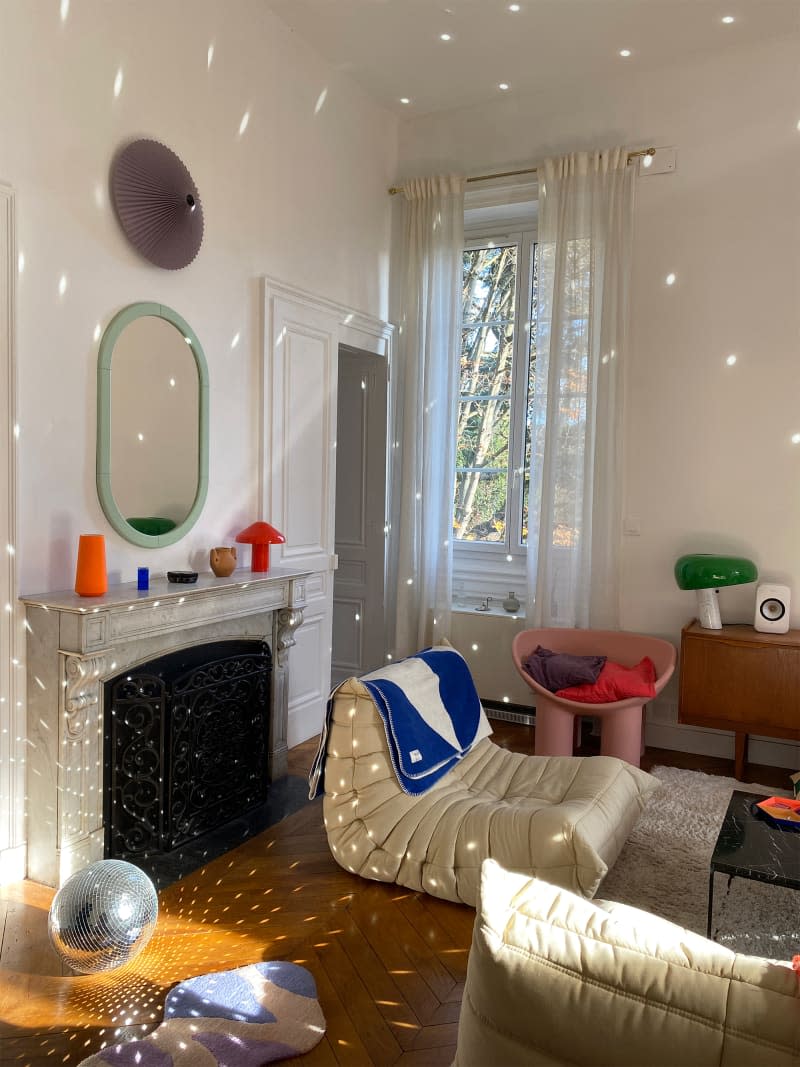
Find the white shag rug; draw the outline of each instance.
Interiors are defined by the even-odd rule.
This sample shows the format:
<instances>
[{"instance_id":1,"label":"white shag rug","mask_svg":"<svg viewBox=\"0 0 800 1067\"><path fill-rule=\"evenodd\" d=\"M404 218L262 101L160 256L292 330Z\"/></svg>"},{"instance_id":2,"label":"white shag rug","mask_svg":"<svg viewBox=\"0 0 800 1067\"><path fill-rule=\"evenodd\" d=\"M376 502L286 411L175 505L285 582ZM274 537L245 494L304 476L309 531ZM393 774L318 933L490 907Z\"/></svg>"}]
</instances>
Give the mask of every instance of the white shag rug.
<instances>
[{"instance_id":1,"label":"white shag rug","mask_svg":"<svg viewBox=\"0 0 800 1067\"><path fill-rule=\"evenodd\" d=\"M658 766L651 773L661 781L663 787L652 796L613 867L598 890L597 898L621 902L650 912L705 936L708 893L709 863L733 789L774 796L783 791L678 768ZM715 874L713 931L717 942L736 951L785 961L800 953L800 891L748 879L734 878L728 891L727 875ZM800 854L800 833L794 834Z\"/></svg>"}]
</instances>

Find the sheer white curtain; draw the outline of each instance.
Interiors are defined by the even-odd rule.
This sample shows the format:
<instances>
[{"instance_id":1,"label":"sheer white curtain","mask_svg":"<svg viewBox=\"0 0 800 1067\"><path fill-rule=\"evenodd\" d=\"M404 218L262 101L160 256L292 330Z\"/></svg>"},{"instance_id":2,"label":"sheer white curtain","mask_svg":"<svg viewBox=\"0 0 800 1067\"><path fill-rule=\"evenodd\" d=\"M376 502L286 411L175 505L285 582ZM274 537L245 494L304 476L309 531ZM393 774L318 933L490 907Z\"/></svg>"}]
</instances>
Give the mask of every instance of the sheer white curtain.
<instances>
[{"instance_id":1,"label":"sheer white curtain","mask_svg":"<svg viewBox=\"0 0 800 1067\"><path fill-rule=\"evenodd\" d=\"M464 180L458 177L440 176L408 182L403 188L403 228L400 267L400 326L397 339L397 380L395 390L397 439L392 450L393 497L396 503L393 515L388 590L396 590L396 603L389 606L389 645L395 658L412 653L449 632L452 588L452 510L455 457L456 405L459 377Z\"/></svg>"},{"instance_id":2,"label":"sheer white curtain","mask_svg":"<svg viewBox=\"0 0 800 1067\"><path fill-rule=\"evenodd\" d=\"M538 296L537 300L535 385L531 416L531 475L529 503L527 619L530 626L615 627L619 626L619 545L621 534L621 457L623 372L626 355L634 189L634 171L623 148L548 159L539 170Z\"/></svg>"}]
</instances>

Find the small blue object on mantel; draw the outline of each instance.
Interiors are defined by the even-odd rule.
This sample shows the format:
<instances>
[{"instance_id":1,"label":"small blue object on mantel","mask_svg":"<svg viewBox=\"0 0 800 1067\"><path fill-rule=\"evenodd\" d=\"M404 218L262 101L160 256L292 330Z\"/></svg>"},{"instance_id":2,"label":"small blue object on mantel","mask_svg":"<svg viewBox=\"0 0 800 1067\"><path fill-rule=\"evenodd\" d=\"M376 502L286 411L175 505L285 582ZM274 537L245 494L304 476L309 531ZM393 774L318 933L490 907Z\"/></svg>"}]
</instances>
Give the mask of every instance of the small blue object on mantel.
<instances>
[{"instance_id":1,"label":"small blue object on mantel","mask_svg":"<svg viewBox=\"0 0 800 1067\"><path fill-rule=\"evenodd\" d=\"M149 588L149 567L138 567L137 572L137 590L142 591L147 591Z\"/></svg>"}]
</instances>

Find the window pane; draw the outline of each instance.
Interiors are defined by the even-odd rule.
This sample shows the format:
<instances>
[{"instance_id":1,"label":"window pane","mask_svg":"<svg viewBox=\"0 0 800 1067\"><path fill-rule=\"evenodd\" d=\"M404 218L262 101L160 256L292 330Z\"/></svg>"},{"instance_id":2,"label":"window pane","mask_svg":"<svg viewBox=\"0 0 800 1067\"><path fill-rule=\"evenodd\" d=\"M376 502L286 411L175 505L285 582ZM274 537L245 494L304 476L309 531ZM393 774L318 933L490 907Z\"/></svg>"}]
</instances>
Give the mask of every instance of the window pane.
<instances>
[{"instance_id":1,"label":"window pane","mask_svg":"<svg viewBox=\"0 0 800 1067\"><path fill-rule=\"evenodd\" d=\"M471 398L459 403L456 469L454 501L454 534L459 539L503 541L505 533L507 476L509 455L510 405L508 400L481 399Z\"/></svg>"},{"instance_id":2,"label":"window pane","mask_svg":"<svg viewBox=\"0 0 800 1067\"><path fill-rule=\"evenodd\" d=\"M589 277L591 248L587 239L568 242L566 253L571 282L563 292L564 310L558 343L564 356L559 379L551 384L557 391L558 409L555 413L559 440L555 465L551 475L554 500L552 543L558 546L577 546L582 520L581 514L583 490L581 480L582 466L575 466L575 456L582 448L585 427L588 380ZM531 459L531 417L535 385L536 307L537 263L535 259L531 314L530 362L528 396L528 426L526 436L526 471L523 492L522 537L527 540L529 484L528 472ZM553 254L551 246L545 254Z\"/></svg>"},{"instance_id":3,"label":"window pane","mask_svg":"<svg viewBox=\"0 0 800 1067\"><path fill-rule=\"evenodd\" d=\"M505 544L508 506L513 367L515 333L518 244L491 246L466 250L463 257L462 321L457 449L454 494L454 538L461 540Z\"/></svg>"},{"instance_id":4,"label":"window pane","mask_svg":"<svg viewBox=\"0 0 800 1067\"><path fill-rule=\"evenodd\" d=\"M463 322L470 323L504 320L513 320L515 308L515 293L517 258L517 246L468 249L463 254L463 277L462 296Z\"/></svg>"},{"instance_id":5,"label":"window pane","mask_svg":"<svg viewBox=\"0 0 800 1067\"><path fill-rule=\"evenodd\" d=\"M513 323L508 324L466 328L462 330L462 338L460 372L460 392L462 397L474 395L509 395L511 387L511 369L513 353Z\"/></svg>"},{"instance_id":6,"label":"window pane","mask_svg":"<svg viewBox=\"0 0 800 1067\"><path fill-rule=\"evenodd\" d=\"M487 542L503 542L505 538L507 483L506 471L483 472L457 470L455 487L456 507L454 521L454 536L460 540ZM459 507L459 500L465 503Z\"/></svg>"},{"instance_id":7,"label":"window pane","mask_svg":"<svg viewBox=\"0 0 800 1067\"><path fill-rule=\"evenodd\" d=\"M459 402L456 467L506 469L508 465L508 454L510 419L510 402L506 399L469 398Z\"/></svg>"},{"instance_id":8,"label":"window pane","mask_svg":"<svg viewBox=\"0 0 800 1067\"><path fill-rule=\"evenodd\" d=\"M559 546L576 547L579 541L579 533L582 523L582 501L583 495L582 468L575 466L575 456L581 452L585 426L585 400L562 399L562 417L559 429L558 461L554 471L554 523L552 543Z\"/></svg>"},{"instance_id":9,"label":"window pane","mask_svg":"<svg viewBox=\"0 0 800 1067\"><path fill-rule=\"evenodd\" d=\"M537 313L538 265L537 247L534 243L531 253L532 257L531 276L532 280L528 332L529 343L528 348L528 371L524 468L522 498L522 513L520 533L520 543L526 546L528 534L528 513L530 478L531 446L531 420L535 386Z\"/></svg>"}]
</instances>

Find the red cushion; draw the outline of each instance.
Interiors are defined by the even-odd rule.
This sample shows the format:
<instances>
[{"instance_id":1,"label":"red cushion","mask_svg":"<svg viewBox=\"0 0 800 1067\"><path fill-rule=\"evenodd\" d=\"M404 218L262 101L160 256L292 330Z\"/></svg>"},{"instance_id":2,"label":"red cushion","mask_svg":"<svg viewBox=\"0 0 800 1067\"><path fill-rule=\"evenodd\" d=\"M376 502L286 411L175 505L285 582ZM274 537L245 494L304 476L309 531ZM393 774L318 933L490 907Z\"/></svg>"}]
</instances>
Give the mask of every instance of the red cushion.
<instances>
[{"instance_id":1,"label":"red cushion","mask_svg":"<svg viewBox=\"0 0 800 1067\"><path fill-rule=\"evenodd\" d=\"M652 660L646 656L632 668L607 660L596 682L592 684L584 684L570 687L557 691L556 696L583 703L609 703L633 697L652 697L656 696L655 685L656 671Z\"/></svg>"}]
</instances>

